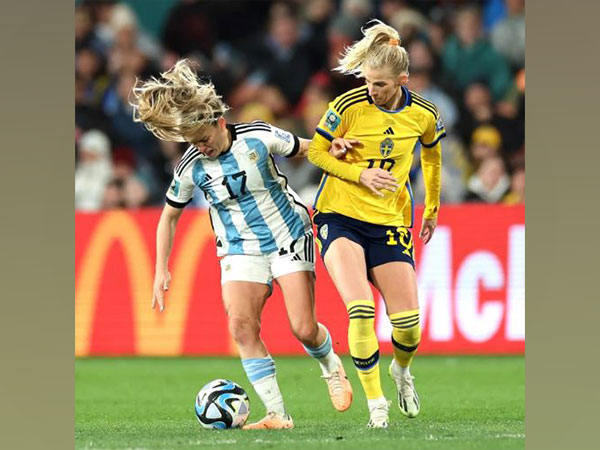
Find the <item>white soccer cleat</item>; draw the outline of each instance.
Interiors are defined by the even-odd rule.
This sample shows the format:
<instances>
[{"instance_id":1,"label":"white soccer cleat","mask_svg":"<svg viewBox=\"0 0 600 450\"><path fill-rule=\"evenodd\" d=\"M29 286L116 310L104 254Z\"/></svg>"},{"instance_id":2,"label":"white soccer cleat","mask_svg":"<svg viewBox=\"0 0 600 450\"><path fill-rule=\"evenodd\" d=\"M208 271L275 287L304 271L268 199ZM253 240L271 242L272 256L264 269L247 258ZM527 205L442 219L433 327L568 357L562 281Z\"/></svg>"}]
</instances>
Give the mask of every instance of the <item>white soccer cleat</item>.
<instances>
[{"instance_id":1,"label":"white soccer cleat","mask_svg":"<svg viewBox=\"0 0 600 450\"><path fill-rule=\"evenodd\" d=\"M391 403L390 401L384 401L384 402L369 408L370 415L370 419L367 425L368 428L378 428L383 429L388 428L389 424L389 407Z\"/></svg>"},{"instance_id":2,"label":"white soccer cleat","mask_svg":"<svg viewBox=\"0 0 600 450\"><path fill-rule=\"evenodd\" d=\"M396 384L398 395L398 405L402 413L409 418L414 418L420 413L420 400L414 385L414 377L407 373L403 376L394 370L394 359L389 367L389 374Z\"/></svg>"}]
</instances>

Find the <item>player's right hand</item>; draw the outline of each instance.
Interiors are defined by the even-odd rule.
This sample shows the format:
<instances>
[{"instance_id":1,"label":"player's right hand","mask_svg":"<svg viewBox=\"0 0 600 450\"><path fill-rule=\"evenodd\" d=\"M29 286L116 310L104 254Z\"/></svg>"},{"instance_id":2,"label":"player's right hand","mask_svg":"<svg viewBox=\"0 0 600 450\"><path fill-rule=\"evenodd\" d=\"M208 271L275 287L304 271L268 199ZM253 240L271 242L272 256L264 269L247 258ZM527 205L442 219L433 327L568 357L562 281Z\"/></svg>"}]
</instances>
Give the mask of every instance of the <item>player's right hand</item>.
<instances>
[{"instance_id":1,"label":"player's right hand","mask_svg":"<svg viewBox=\"0 0 600 450\"><path fill-rule=\"evenodd\" d=\"M159 307L159 311L163 312L165 305L165 291L168 290L171 279L170 273L167 271L162 272L156 272L154 280L153 290L152 307L154 310L157 304Z\"/></svg>"},{"instance_id":2,"label":"player's right hand","mask_svg":"<svg viewBox=\"0 0 600 450\"><path fill-rule=\"evenodd\" d=\"M389 171L379 168L371 168L369 169L365 169L361 172L360 179L360 183L372 191L371 192L380 197L385 195L379 190L385 189L394 193L399 186L397 181Z\"/></svg>"},{"instance_id":3,"label":"player's right hand","mask_svg":"<svg viewBox=\"0 0 600 450\"><path fill-rule=\"evenodd\" d=\"M338 159L342 159L346 156L347 152L351 150L356 146L360 146L362 145L359 140L353 139L335 138L331 144L330 152L334 157Z\"/></svg>"}]
</instances>

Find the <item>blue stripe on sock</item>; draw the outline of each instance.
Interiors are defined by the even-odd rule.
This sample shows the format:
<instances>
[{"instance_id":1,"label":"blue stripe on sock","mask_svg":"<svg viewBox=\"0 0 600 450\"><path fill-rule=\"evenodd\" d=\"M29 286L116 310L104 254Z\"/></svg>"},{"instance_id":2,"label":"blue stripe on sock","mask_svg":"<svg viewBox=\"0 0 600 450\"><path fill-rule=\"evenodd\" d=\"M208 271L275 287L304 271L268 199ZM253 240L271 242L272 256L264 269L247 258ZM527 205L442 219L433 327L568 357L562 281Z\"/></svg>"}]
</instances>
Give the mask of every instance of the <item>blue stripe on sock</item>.
<instances>
[{"instance_id":1,"label":"blue stripe on sock","mask_svg":"<svg viewBox=\"0 0 600 450\"><path fill-rule=\"evenodd\" d=\"M303 345L305 350L311 357L316 358L321 358L327 355L331 351L332 347L332 342L331 337L327 329L326 330L327 335L324 342L318 347L314 348L308 347Z\"/></svg>"},{"instance_id":2,"label":"blue stripe on sock","mask_svg":"<svg viewBox=\"0 0 600 450\"><path fill-rule=\"evenodd\" d=\"M267 377L275 374L275 370L274 367L272 368L266 368L262 370L258 370L250 375L248 376L249 380L253 383Z\"/></svg>"},{"instance_id":3,"label":"blue stripe on sock","mask_svg":"<svg viewBox=\"0 0 600 450\"><path fill-rule=\"evenodd\" d=\"M253 383L261 379L271 375L275 375L275 365L274 360L270 357L265 358L254 358L242 359L242 364L247 376L251 383Z\"/></svg>"}]
</instances>

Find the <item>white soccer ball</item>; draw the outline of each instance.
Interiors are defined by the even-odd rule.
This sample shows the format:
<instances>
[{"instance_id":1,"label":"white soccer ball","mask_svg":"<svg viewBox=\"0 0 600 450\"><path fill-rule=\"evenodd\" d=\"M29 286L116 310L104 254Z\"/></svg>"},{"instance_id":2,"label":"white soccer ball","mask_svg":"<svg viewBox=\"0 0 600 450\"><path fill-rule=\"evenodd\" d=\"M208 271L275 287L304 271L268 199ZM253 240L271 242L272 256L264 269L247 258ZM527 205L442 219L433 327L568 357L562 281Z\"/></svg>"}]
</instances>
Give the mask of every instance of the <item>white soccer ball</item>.
<instances>
[{"instance_id":1,"label":"white soccer ball","mask_svg":"<svg viewBox=\"0 0 600 450\"><path fill-rule=\"evenodd\" d=\"M239 428L244 425L249 415L250 410L249 400L247 395L243 388L233 381L222 379L218 379L208 383L201 389L196 397L195 408L196 416L202 427L209 429L222 429Z\"/></svg>"}]
</instances>

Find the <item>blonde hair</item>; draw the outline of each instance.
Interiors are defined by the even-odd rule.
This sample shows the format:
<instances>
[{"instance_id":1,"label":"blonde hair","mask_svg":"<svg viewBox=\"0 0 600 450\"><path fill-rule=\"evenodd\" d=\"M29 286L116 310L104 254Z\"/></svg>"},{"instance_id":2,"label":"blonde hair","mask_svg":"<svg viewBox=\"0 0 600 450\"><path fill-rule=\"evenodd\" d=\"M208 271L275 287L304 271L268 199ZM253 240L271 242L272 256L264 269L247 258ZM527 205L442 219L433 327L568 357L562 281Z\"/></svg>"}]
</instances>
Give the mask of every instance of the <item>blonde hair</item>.
<instances>
[{"instance_id":1,"label":"blonde hair","mask_svg":"<svg viewBox=\"0 0 600 450\"><path fill-rule=\"evenodd\" d=\"M160 139L168 141L185 142L185 137L194 132L200 127L213 124L230 109L221 99L212 83L201 83L192 67L191 61L184 59L179 61L169 70L160 74L159 78L153 77L143 83L136 80L136 85L133 90L134 99L130 103L133 107L133 121L144 123L145 127Z\"/></svg>"},{"instance_id":2,"label":"blonde hair","mask_svg":"<svg viewBox=\"0 0 600 450\"><path fill-rule=\"evenodd\" d=\"M376 24L366 29L361 28L364 37L345 50L339 62L340 65L333 70L346 74L353 74L358 77L363 77L362 69L363 65L378 69L384 67L389 68L393 75L397 76L405 72L408 72L409 60L407 51L401 45L401 39L398 32L395 29L379 20L375 19L368 22Z\"/></svg>"}]
</instances>

